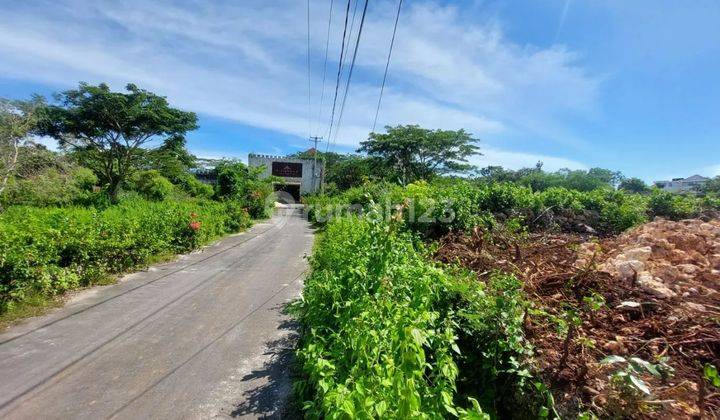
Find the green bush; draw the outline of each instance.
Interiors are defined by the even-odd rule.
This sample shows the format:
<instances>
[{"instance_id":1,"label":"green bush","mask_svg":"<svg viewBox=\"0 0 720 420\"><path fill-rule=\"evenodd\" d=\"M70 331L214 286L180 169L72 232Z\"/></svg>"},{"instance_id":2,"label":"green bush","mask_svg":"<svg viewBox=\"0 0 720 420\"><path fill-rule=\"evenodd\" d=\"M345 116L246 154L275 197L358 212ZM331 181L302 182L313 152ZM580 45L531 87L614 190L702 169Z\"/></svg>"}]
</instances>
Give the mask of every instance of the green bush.
<instances>
[{"instance_id":1,"label":"green bush","mask_svg":"<svg viewBox=\"0 0 720 420\"><path fill-rule=\"evenodd\" d=\"M396 232L392 226L372 218L339 218L329 224L312 260L313 273L307 280L300 312L303 335L297 357L305 378L296 385L303 399L306 415L315 418L385 417L389 418L444 417L458 414L460 409L455 401L455 384L458 372L453 353L457 348L453 323L447 306L441 308L451 276L427 261L414 247L411 237Z\"/></svg>"},{"instance_id":2,"label":"green bush","mask_svg":"<svg viewBox=\"0 0 720 420\"><path fill-rule=\"evenodd\" d=\"M159 171L155 170L146 170L134 174L132 181L132 189L138 192L145 198L149 200L160 201L164 200L170 196L174 190L173 184L166 178L161 175Z\"/></svg>"},{"instance_id":3,"label":"green bush","mask_svg":"<svg viewBox=\"0 0 720 420\"><path fill-rule=\"evenodd\" d=\"M215 169L217 176L217 180L215 192L216 197L222 200L236 200L242 204L253 218L265 218L270 216L274 207L274 201L271 196L273 193L272 179L259 179L263 168L251 168L240 162L232 161L226 161L220 163Z\"/></svg>"},{"instance_id":4,"label":"green bush","mask_svg":"<svg viewBox=\"0 0 720 420\"><path fill-rule=\"evenodd\" d=\"M11 180L0 198L0 204L4 207L16 205L26 205L42 207L53 206L64 206L76 204L85 204L91 202L98 194L93 192L93 188L98 182L97 177L88 169L80 167L75 167L65 171L53 167L45 169L41 172L30 177Z\"/></svg>"},{"instance_id":5,"label":"green bush","mask_svg":"<svg viewBox=\"0 0 720 420\"><path fill-rule=\"evenodd\" d=\"M533 229L545 229L561 222L560 229L579 229L585 224L603 233L617 233L645 221L648 200L647 196L600 188L585 192L558 187L551 187L539 192L534 192L529 188L510 183L490 183L474 182L458 179L439 179L430 183L421 181L402 187L390 184L372 183L349 189L339 195L306 197L305 201L309 206L309 216L313 222L323 224L338 214L359 213L366 211L373 202L384 206L386 215L395 207L402 205L408 210L404 213L407 228L428 237L441 235L451 230L468 231L476 226L491 227L496 220L503 221L516 219ZM714 205L712 199L705 199L704 204L708 208Z\"/></svg>"},{"instance_id":6,"label":"green bush","mask_svg":"<svg viewBox=\"0 0 720 420\"><path fill-rule=\"evenodd\" d=\"M0 215L0 313L5 311L30 294L50 296L81 286L91 284L99 278L114 273L118 273L146 263L155 255L187 251L211 239L228 232L235 231L249 223L249 218L242 213L228 211L229 204L203 200L153 202L137 199L126 199L120 204L103 210L77 207L55 208L11 207Z\"/></svg>"},{"instance_id":7,"label":"green bush","mask_svg":"<svg viewBox=\"0 0 720 420\"><path fill-rule=\"evenodd\" d=\"M236 201L225 201L224 204L227 217L226 222L226 230L230 232L235 232L248 227L252 224L251 218L246 208L241 205L243 204Z\"/></svg>"},{"instance_id":8,"label":"green bush","mask_svg":"<svg viewBox=\"0 0 720 420\"><path fill-rule=\"evenodd\" d=\"M185 192L191 197L204 198L210 198L214 195L214 190L212 186L203 182L202 182L190 174L185 174L182 176L177 178L177 185Z\"/></svg>"},{"instance_id":9,"label":"green bush","mask_svg":"<svg viewBox=\"0 0 720 420\"><path fill-rule=\"evenodd\" d=\"M305 415L311 418L444 418L449 417L486 418L482 411L500 413L495 407L502 401L509 401L524 385L522 379L530 376L523 364L529 350L522 333L522 318L526 305L517 278L505 275L493 276L487 286L477 281L475 275L431 263L415 236L403 229L401 218L393 217L389 222L378 218L376 206L365 217L351 216L331 220L317 245L311 261L312 273L306 281L303 299L297 309L303 333L297 354L302 376L296 386L304 405ZM474 386L473 377L484 378L483 387ZM529 402L533 393L523 388Z\"/></svg>"},{"instance_id":10,"label":"green bush","mask_svg":"<svg viewBox=\"0 0 720 420\"><path fill-rule=\"evenodd\" d=\"M676 194L656 189L651 193L648 204L648 212L650 217L664 217L675 220L693 217L697 215L700 211L699 203L698 199L693 196Z\"/></svg>"}]
</instances>

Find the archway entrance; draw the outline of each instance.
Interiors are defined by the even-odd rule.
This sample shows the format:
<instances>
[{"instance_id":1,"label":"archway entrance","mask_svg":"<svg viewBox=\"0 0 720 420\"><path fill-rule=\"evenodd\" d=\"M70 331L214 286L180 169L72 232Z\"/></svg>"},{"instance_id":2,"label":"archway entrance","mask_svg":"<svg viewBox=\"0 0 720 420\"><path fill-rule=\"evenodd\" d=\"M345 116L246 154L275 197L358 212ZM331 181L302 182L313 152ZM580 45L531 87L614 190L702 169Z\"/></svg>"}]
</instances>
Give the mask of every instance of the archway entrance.
<instances>
[{"instance_id":1,"label":"archway entrance","mask_svg":"<svg viewBox=\"0 0 720 420\"><path fill-rule=\"evenodd\" d=\"M277 193L278 201L284 204L292 204L300 202L300 184L275 184L274 187Z\"/></svg>"}]
</instances>

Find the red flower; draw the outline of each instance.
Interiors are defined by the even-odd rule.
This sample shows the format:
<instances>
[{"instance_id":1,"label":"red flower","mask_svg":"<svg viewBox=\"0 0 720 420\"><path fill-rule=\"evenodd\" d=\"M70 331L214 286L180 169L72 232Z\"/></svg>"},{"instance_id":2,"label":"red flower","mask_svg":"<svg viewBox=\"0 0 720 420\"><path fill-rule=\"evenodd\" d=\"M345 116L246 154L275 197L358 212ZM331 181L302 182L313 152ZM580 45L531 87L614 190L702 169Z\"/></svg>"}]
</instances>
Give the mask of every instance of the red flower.
<instances>
[{"instance_id":1,"label":"red flower","mask_svg":"<svg viewBox=\"0 0 720 420\"><path fill-rule=\"evenodd\" d=\"M189 224L190 229L191 229L196 232L200 229L201 225L202 224L198 221L191 221Z\"/></svg>"}]
</instances>

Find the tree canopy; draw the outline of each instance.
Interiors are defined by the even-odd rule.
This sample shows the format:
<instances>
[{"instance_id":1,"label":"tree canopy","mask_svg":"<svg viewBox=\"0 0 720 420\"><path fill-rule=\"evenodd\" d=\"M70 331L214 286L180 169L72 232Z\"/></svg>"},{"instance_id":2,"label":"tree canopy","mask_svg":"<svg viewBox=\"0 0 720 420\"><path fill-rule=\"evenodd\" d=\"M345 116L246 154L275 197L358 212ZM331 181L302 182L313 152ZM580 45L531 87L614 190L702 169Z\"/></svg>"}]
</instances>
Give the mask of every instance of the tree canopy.
<instances>
[{"instance_id":1,"label":"tree canopy","mask_svg":"<svg viewBox=\"0 0 720 420\"><path fill-rule=\"evenodd\" d=\"M646 183L642 180L638 178L633 177L629 178L623 179L620 183L618 188L629 192L638 193L645 193L650 191L650 189Z\"/></svg>"},{"instance_id":2,"label":"tree canopy","mask_svg":"<svg viewBox=\"0 0 720 420\"><path fill-rule=\"evenodd\" d=\"M170 138L182 138L187 132L197 128L197 117L194 113L172 108L165 98L131 84L126 85L126 92L112 92L106 83L95 86L80 82L78 89L66 91L55 96L58 104L45 107L40 115L37 134L50 136L58 140L61 146L77 154L82 163L92 169L107 188L111 198L116 201L120 187L138 166L142 155L142 146L154 141L164 141Z\"/></svg>"},{"instance_id":3,"label":"tree canopy","mask_svg":"<svg viewBox=\"0 0 720 420\"><path fill-rule=\"evenodd\" d=\"M404 184L420 179L428 179L440 174L465 172L474 168L468 162L467 158L473 155L479 154L479 147L474 144L479 141L463 130L434 130L422 128L416 125L399 125L394 127L386 126L386 133L370 133L368 140L361 142L358 152L365 152L371 157L379 158L387 169L393 171L400 182Z\"/></svg>"},{"instance_id":4,"label":"tree canopy","mask_svg":"<svg viewBox=\"0 0 720 420\"><path fill-rule=\"evenodd\" d=\"M21 156L34 150L34 144L30 139L30 134L36 127L38 110L45 106L42 97L35 96L29 101L14 101L0 98L0 194L4 190L9 180L17 171Z\"/></svg>"},{"instance_id":5,"label":"tree canopy","mask_svg":"<svg viewBox=\"0 0 720 420\"><path fill-rule=\"evenodd\" d=\"M592 168L588 170L577 170L563 169L553 172L545 172L542 168L542 162L538 162L535 167L512 170L506 169L499 166L489 166L481 169L477 172L481 179L487 182L513 182L530 187L535 191L542 191L552 187L562 187L582 191L590 191L601 188L613 188L624 179L623 175L619 172L601 168Z\"/></svg>"}]
</instances>

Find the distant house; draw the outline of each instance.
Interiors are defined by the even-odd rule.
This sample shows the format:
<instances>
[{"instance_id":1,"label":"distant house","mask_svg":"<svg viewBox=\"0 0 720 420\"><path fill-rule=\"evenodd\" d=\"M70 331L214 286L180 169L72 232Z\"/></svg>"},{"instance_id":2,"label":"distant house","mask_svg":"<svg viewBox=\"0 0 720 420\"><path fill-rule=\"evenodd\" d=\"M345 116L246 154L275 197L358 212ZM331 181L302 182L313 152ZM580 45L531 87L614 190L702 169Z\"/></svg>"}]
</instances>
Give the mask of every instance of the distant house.
<instances>
[{"instance_id":1,"label":"distant house","mask_svg":"<svg viewBox=\"0 0 720 420\"><path fill-rule=\"evenodd\" d=\"M703 184L707 182L709 178L698 175L694 175L687 178L675 178L670 181L657 181L653 184L659 188L666 191L679 193L688 192L694 192L699 190Z\"/></svg>"}]
</instances>

